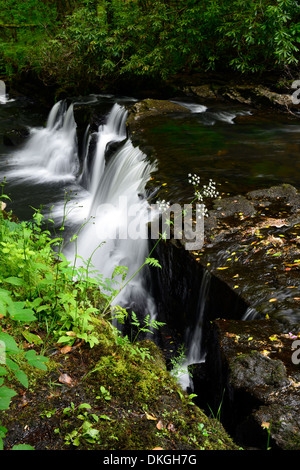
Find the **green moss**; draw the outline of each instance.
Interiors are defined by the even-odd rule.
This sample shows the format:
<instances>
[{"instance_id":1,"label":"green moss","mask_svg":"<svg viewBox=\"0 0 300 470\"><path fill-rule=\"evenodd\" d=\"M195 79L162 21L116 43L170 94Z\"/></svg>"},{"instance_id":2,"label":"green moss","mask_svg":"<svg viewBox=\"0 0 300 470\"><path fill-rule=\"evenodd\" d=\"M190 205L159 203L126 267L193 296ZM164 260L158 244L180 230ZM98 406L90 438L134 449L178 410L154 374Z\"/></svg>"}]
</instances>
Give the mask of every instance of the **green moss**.
<instances>
[{"instance_id":1,"label":"green moss","mask_svg":"<svg viewBox=\"0 0 300 470\"><path fill-rule=\"evenodd\" d=\"M164 449L237 449L219 423L208 419L203 412L191 404L167 370L158 347L152 341L144 341L139 344L118 344L119 334L106 322L101 320L96 323L99 342L92 350L86 344L66 355L58 352L51 361L51 370L46 374L39 374L32 380L30 389L25 393L26 401L24 408L18 406L21 394L13 400L13 406L3 414L3 423L9 430L6 442L7 449L18 442L28 443L39 449L91 449L148 450L158 446ZM85 432L82 425L86 422L96 437L91 439ZM62 372L72 379L70 386L60 381ZM46 427L52 439L41 439L41 434ZM137 351L141 348L148 348L149 356L145 358ZM83 403L89 405L84 419L79 417L84 414L80 407ZM100 386L106 387L107 394L101 394ZM64 410L72 407L72 411L65 414ZM23 431L27 425L27 434Z\"/></svg>"}]
</instances>

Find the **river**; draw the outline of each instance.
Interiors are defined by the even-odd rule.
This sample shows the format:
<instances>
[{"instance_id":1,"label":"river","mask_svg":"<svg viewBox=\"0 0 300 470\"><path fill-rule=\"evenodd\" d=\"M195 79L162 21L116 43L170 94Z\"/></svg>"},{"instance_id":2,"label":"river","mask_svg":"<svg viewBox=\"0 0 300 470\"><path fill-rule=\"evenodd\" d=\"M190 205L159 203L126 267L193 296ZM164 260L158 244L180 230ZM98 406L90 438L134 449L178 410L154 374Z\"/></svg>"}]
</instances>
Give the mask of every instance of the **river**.
<instances>
[{"instance_id":1,"label":"river","mask_svg":"<svg viewBox=\"0 0 300 470\"><path fill-rule=\"evenodd\" d=\"M300 187L300 169L299 148L300 144L299 121L286 116L218 102L212 106L189 98L172 100L185 107L186 112L157 116L144 129L144 138L150 150L147 155L128 138L126 130L127 108L137 100L133 97L117 97L109 95L94 95L73 98L56 103L52 108L44 109L27 97L16 95L2 100L0 104L0 178L7 180L6 189L12 200L9 206L20 219L29 219L34 209L42 206L46 216L51 215L58 227L66 215L66 229L70 236L80 230L76 253L86 261L92 255L92 262L105 278L110 278L116 266L126 266L130 278L139 269L148 254L147 225L149 219L147 183L151 180L153 185L160 188L160 198L174 202L188 202L192 196L192 189L188 179L188 173L199 175L205 185L209 179L214 180L221 195L243 194L250 190L285 183ZM121 305L142 311L156 319L156 307L145 268L129 284L116 300ZM81 126L81 139L78 140L76 117L81 111L85 117L86 110L94 111L89 116L96 116L97 126L89 119ZM8 137L12 129L29 132L23 143L11 146ZM128 209L135 207L130 222L135 229L133 237L120 236L125 230L128 235ZM193 333L189 357L200 340L201 330ZM69 247L64 253L72 260L75 254ZM66 204L66 196L71 200Z\"/></svg>"}]
</instances>

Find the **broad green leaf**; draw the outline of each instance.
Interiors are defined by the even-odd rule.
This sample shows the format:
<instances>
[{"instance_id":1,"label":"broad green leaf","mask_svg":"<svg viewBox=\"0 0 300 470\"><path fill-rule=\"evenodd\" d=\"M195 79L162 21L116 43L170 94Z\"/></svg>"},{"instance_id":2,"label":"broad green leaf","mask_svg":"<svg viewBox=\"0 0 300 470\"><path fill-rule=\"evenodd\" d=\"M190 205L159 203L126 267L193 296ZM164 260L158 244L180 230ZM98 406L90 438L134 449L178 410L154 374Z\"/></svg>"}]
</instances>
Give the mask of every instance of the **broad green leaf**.
<instances>
[{"instance_id":1,"label":"broad green leaf","mask_svg":"<svg viewBox=\"0 0 300 470\"><path fill-rule=\"evenodd\" d=\"M25 281L23 279L16 277L9 277L3 280L5 281L5 282L15 286L23 286L25 285Z\"/></svg>"},{"instance_id":2,"label":"broad green leaf","mask_svg":"<svg viewBox=\"0 0 300 470\"><path fill-rule=\"evenodd\" d=\"M3 368L5 367L0 366L0 376L8 375L6 374L8 373L7 369Z\"/></svg>"},{"instance_id":3,"label":"broad green leaf","mask_svg":"<svg viewBox=\"0 0 300 470\"><path fill-rule=\"evenodd\" d=\"M8 307L8 312L13 320L25 322L30 322L36 320L36 318L32 309L28 309L24 308L25 304L25 302L14 302L13 304Z\"/></svg>"},{"instance_id":4,"label":"broad green leaf","mask_svg":"<svg viewBox=\"0 0 300 470\"><path fill-rule=\"evenodd\" d=\"M43 344L43 343L42 339L38 336L26 330L22 332L22 333L24 337L29 343L33 343L37 345Z\"/></svg>"},{"instance_id":5,"label":"broad green leaf","mask_svg":"<svg viewBox=\"0 0 300 470\"><path fill-rule=\"evenodd\" d=\"M15 370L14 373L16 377L22 385L26 388L28 388L28 378L24 371L20 370Z\"/></svg>"},{"instance_id":6,"label":"broad green leaf","mask_svg":"<svg viewBox=\"0 0 300 470\"><path fill-rule=\"evenodd\" d=\"M11 370L15 371L19 369L19 367L10 357L6 357L6 364Z\"/></svg>"},{"instance_id":7,"label":"broad green leaf","mask_svg":"<svg viewBox=\"0 0 300 470\"><path fill-rule=\"evenodd\" d=\"M26 444L19 444L14 446L13 445L12 450L35 450L34 447L31 446Z\"/></svg>"},{"instance_id":8,"label":"broad green leaf","mask_svg":"<svg viewBox=\"0 0 300 470\"><path fill-rule=\"evenodd\" d=\"M1 332L0 335L0 341L4 342L6 351L7 352L19 353L20 351L20 350L17 345L17 344L12 336L7 333Z\"/></svg>"},{"instance_id":9,"label":"broad green leaf","mask_svg":"<svg viewBox=\"0 0 300 470\"><path fill-rule=\"evenodd\" d=\"M13 390L5 386L1 386L3 387L0 387L0 410L4 410L9 408L11 399L14 396L18 394Z\"/></svg>"}]
</instances>

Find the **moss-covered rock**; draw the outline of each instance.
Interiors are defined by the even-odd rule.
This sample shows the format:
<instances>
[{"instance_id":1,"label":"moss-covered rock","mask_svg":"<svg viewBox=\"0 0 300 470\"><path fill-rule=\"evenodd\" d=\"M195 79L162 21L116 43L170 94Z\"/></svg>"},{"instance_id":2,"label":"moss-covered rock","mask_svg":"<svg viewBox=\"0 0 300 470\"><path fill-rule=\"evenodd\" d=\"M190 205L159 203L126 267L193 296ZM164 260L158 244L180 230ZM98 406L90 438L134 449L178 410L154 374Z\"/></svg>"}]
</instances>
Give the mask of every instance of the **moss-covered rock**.
<instances>
[{"instance_id":1,"label":"moss-covered rock","mask_svg":"<svg viewBox=\"0 0 300 470\"><path fill-rule=\"evenodd\" d=\"M157 446L166 450L187 449L225 449L233 450L238 448L226 433L220 423L210 419L198 408L194 405L190 398L179 386L167 370L160 350L154 343L147 340L133 344L119 334L117 330L104 320L96 320L96 329L99 342L92 349L83 344L75 344L72 349L54 349L51 353L51 371L40 374L37 381L33 376L28 390L19 387L18 394L12 401L11 407L3 414L2 423L8 430L5 441L5 449L11 449L13 445L21 443L29 444L40 450L88 449L103 450L150 450Z\"/></svg>"}]
</instances>

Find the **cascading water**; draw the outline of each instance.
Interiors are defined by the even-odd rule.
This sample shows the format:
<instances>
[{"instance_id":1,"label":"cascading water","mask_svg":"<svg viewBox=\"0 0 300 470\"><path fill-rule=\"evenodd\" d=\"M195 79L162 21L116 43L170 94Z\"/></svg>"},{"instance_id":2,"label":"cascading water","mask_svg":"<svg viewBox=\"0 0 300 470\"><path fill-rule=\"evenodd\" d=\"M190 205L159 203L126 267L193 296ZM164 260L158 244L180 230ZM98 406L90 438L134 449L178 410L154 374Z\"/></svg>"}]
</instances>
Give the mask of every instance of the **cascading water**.
<instances>
[{"instance_id":1,"label":"cascading water","mask_svg":"<svg viewBox=\"0 0 300 470\"><path fill-rule=\"evenodd\" d=\"M31 129L31 135L24 148L14 154L11 159L11 169L5 173L10 180L23 181L29 179L32 183L43 184L58 182L71 184L76 193L68 204L63 199L52 211L51 216L59 224L65 214L68 214L66 224L70 230L76 230L82 226L77 240L77 265L79 257L87 260L92 256L91 262L104 278L110 278L115 268L120 265L128 268L127 280L137 271L144 262L148 252L147 222L149 221L149 206L145 197L145 186L155 166L146 161L146 156L126 138L126 124L127 112L125 108L116 103L110 111L106 124L98 128L96 149L90 166L88 161L90 157L88 147L84 152L85 158L80 176L75 122L72 103L67 109L65 101L61 101L54 105L49 115L45 128ZM155 314L154 304L145 284L145 272L134 277L114 302L126 307L137 308L139 312L149 313L153 318ZM120 142L120 148L105 162L107 146L113 142ZM74 250L68 248L65 254L70 260L74 260ZM87 129L85 140L87 148L91 140ZM81 186L84 179L85 187Z\"/></svg>"},{"instance_id":2,"label":"cascading water","mask_svg":"<svg viewBox=\"0 0 300 470\"><path fill-rule=\"evenodd\" d=\"M13 99L9 99L9 98L6 92L6 85L4 81L0 80L0 104L5 104L9 102L14 101Z\"/></svg>"},{"instance_id":3,"label":"cascading water","mask_svg":"<svg viewBox=\"0 0 300 470\"><path fill-rule=\"evenodd\" d=\"M30 130L30 137L28 141L22 149L14 154L10 162L11 169L9 173L10 179L31 180L39 182L56 181L68 181L75 180L79 167L79 163L77 151L76 128L73 112L73 104L67 109L65 101L60 101L54 105L49 115L46 128L34 128Z\"/></svg>"},{"instance_id":4,"label":"cascading water","mask_svg":"<svg viewBox=\"0 0 300 470\"><path fill-rule=\"evenodd\" d=\"M77 254L86 260L93 256L91 262L105 278L110 278L116 266L124 266L128 268L127 280L139 269L148 253L147 226L149 219L148 204L144 196L145 185L155 167L146 161L146 157L138 148L134 148L129 138L110 159L108 163L104 162L108 144L112 142L120 142L126 139L126 121L127 113L125 109L116 103L110 113L106 124L99 127L97 145L91 171L88 171L88 164L84 162L84 171L89 173L84 177L88 182L88 202L85 206L85 218L89 221L80 232L77 242ZM134 278L118 296L114 302L133 308L137 307L155 317L154 303L146 288L144 275L137 274ZM68 256L73 256L69 251Z\"/></svg>"},{"instance_id":5,"label":"cascading water","mask_svg":"<svg viewBox=\"0 0 300 470\"><path fill-rule=\"evenodd\" d=\"M190 382L188 370L188 365L200 363L205 361L205 353L202 348L203 323L204 317L204 313L207 300L207 296L209 291L211 276L210 272L206 270L203 275L199 296L197 310L197 316L196 323L187 332L187 337L186 341L187 345L187 353L185 361L183 365L184 372L179 379L181 386L185 389L191 385Z\"/></svg>"}]
</instances>

